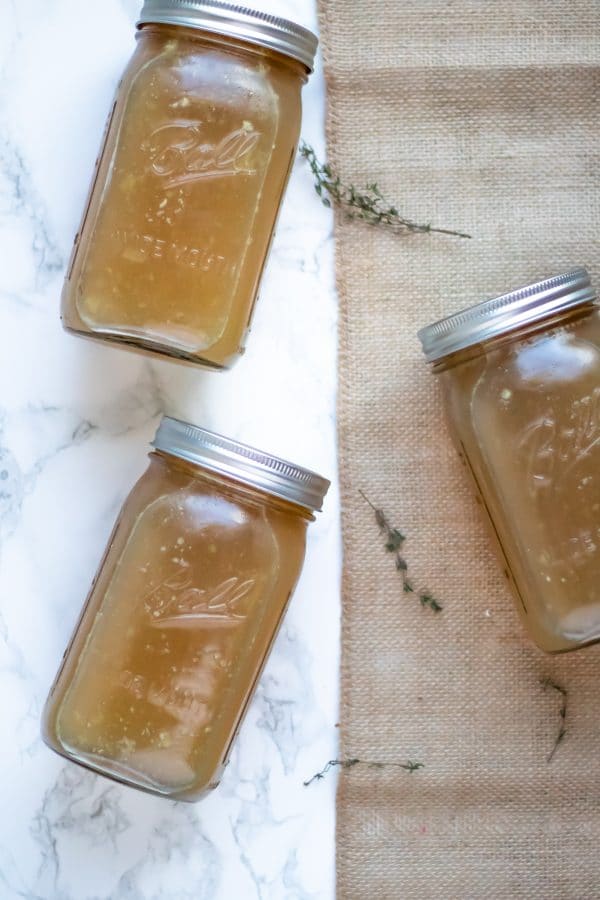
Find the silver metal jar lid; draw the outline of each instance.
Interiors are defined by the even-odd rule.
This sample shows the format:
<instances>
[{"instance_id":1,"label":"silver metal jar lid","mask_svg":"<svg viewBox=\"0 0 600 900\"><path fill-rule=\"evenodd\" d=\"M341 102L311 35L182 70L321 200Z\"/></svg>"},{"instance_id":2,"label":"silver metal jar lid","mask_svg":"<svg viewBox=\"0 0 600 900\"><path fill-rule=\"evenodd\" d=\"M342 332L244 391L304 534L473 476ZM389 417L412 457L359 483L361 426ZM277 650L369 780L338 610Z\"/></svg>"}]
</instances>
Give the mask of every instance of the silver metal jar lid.
<instances>
[{"instance_id":1,"label":"silver metal jar lid","mask_svg":"<svg viewBox=\"0 0 600 900\"><path fill-rule=\"evenodd\" d=\"M155 449L180 458L226 476L313 511L319 511L330 484L328 480L309 470L294 465L277 457L267 454L241 443L170 417L163 417L152 445Z\"/></svg>"},{"instance_id":2,"label":"silver metal jar lid","mask_svg":"<svg viewBox=\"0 0 600 900\"><path fill-rule=\"evenodd\" d=\"M421 329L418 333L427 361L434 362L445 356L568 309L595 300L597 295L591 284L589 274L585 268L581 267L482 302Z\"/></svg>"},{"instance_id":3,"label":"silver metal jar lid","mask_svg":"<svg viewBox=\"0 0 600 900\"><path fill-rule=\"evenodd\" d=\"M225 35L269 48L300 61L312 72L318 43L317 37L310 31L288 20L233 4L225 3L218 0L155 0L145 0L138 22L137 27L150 23L171 24L190 27Z\"/></svg>"}]
</instances>

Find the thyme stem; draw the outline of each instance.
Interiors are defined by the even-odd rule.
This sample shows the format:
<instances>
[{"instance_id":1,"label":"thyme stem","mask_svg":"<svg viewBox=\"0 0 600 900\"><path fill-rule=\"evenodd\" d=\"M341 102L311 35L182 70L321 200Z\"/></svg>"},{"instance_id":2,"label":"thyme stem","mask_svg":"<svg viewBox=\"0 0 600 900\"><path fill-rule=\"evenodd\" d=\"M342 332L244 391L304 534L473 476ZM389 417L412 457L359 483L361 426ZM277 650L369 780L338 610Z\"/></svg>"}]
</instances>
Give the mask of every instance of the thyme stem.
<instances>
[{"instance_id":1,"label":"thyme stem","mask_svg":"<svg viewBox=\"0 0 600 900\"><path fill-rule=\"evenodd\" d=\"M375 506L363 491L359 489L359 494L368 504L374 512L376 522L385 538L385 549L395 555L395 567L401 573L403 592L407 594L417 594L419 601L423 607L428 607L435 613L441 612L443 608L442 604L426 588L416 591L412 582L408 575L408 564L402 552L402 548L406 538L400 530L391 526L383 510Z\"/></svg>"},{"instance_id":2,"label":"thyme stem","mask_svg":"<svg viewBox=\"0 0 600 900\"><path fill-rule=\"evenodd\" d=\"M567 733L566 724L568 693L566 689L550 678L548 677L541 680L541 684L544 690L551 689L557 692L561 698L561 702L559 710L559 726L554 744L546 759L547 763L551 762L559 746L563 741Z\"/></svg>"},{"instance_id":3,"label":"thyme stem","mask_svg":"<svg viewBox=\"0 0 600 900\"><path fill-rule=\"evenodd\" d=\"M418 223L401 215L397 207L383 196L376 182L369 183L362 189L356 188L352 183L344 184L329 164L322 164L311 146L302 140L299 150L300 155L307 161L314 177L315 190L324 205L328 207L335 205L343 209L348 218L362 221L371 225L382 225L399 234L414 233L437 233L466 239L470 239L471 235L455 230Z\"/></svg>"},{"instance_id":4,"label":"thyme stem","mask_svg":"<svg viewBox=\"0 0 600 900\"><path fill-rule=\"evenodd\" d=\"M329 761L322 770L316 773L310 778L302 783L307 787L315 781L322 780L330 770L335 767L339 767L343 769L349 769L359 765L363 765L371 769L396 768L401 769L411 774L425 766L422 763L409 760L405 763L393 762L380 762L364 760L357 758L347 758L343 759L334 759Z\"/></svg>"}]
</instances>

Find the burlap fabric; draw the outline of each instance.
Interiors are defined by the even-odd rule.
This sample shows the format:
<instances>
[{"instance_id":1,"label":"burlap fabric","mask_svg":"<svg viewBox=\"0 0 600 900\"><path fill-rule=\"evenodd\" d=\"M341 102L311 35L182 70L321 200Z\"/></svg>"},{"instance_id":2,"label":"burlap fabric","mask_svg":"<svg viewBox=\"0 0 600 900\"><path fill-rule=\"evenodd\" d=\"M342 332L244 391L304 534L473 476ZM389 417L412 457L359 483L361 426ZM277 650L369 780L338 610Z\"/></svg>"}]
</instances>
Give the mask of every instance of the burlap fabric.
<instances>
[{"instance_id":1,"label":"burlap fabric","mask_svg":"<svg viewBox=\"0 0 600 900\"><path fill-rule=\"evenodd\" d=\"M397 236L336 218L340 317L339 427L344 546L341 756L380 762L422 761L426 768L416 773L358 765L341 773L338 800L338 894L343 900L425 898L528 898L600 898L600 652L597 647L560 657L545 656L530 643L519 622L443 422L437 385L425 366L415 334L419 327L466 304L583 263L599 278L599 3L592 0L401 0L321 0L320 14L328 90L328 156L338 170L355 183L374 181L413 218L472 233L472 241L434 235ZM415 582L426 584L444 599L444 612L437 617L404 593L360 488L409 535L405 550ZM539 683L549 675L568 689L567 735L550 764L546 761L559 725L560 696Z\"/></svg>"}]
</instances>

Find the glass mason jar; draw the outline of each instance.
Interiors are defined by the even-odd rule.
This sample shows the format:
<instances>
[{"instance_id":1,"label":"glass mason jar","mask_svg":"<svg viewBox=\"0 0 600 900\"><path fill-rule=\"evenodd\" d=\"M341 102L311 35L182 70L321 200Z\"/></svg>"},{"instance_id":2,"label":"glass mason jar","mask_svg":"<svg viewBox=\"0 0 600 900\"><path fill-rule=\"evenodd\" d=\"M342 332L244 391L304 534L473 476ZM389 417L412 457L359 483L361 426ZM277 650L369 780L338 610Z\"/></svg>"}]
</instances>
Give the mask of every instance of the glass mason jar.
<instances>
[{"instance_id":1,"label":"glass mason jar","mask_svg":"<svg viewBox=\"0 0 600 900\"><path fill-rule=\"evenodd\" d=\"M118 88L80 229L76 237L63 292L62 319L68 332L118 343L216 369L227 368L241 355L279 209L297 149L301 117L301 89L312 69L317 40L312 33L288 21L223 3L188 0L146 0L138 24L137 47Z\"/></svg>"},{"instance_id":2,"label":"glass mason jar","mask_svg":"<svg viewBox=\"0 0 600 900\"><path fill-rule=\"evenodd\" d=\"M123 783L173 799L194 800L217 783L302 568L307 527L329 487L328 481L309 471L191 425L165 417L157 433L149 467L125 502L45 706L42 737L52 749L76 762Z\"/></svg>"},{"instance_id":3,"label":"glass mason jar","mask_svg":"<svg viewBox=\"0 0 600 900\"><path fill-rule=\"evenodd\" d=\"M452 435L474 485L491 528L503 568L513 588L519 610L534 641L549 653L569 650L600 640L600 313L587 270L578 269L482 303L423 329L419 334L426 355L440 381Z\"/></svg>"}]
</instances>

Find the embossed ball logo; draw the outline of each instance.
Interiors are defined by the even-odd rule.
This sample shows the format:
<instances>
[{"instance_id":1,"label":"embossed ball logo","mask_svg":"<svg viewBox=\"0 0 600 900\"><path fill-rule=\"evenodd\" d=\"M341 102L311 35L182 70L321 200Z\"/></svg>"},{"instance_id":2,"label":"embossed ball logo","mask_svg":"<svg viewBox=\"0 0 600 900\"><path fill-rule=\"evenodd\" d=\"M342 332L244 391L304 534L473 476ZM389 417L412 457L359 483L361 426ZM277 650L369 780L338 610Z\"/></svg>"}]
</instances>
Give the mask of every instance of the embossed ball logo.
<instances>
[{"instance_id":1,"label":"embossed ball logo","mask_svg":"<svg viewBox=\"0 0 600 900\"><path fill-rule=\"evenodd\" d=\"M524 457L530 493L536 494L541 489L557 490L581 465L590 466L590 454L600 446L600 388L595 388L590 394L573 400L566 415L563 411L555 411L551 406L527 426L518 444L519 453Z\"/></svg>"},{"instance_id":2,"label":"embossed ball logo","mask_svg":"<svg viewBox=\"0 0 600 900\"><path fill-rule=\"evenodd\" d=\"M210 624L214 627L234 627L246 618L247 610L245 600L255 584L254 579L242 580L234 576L208 589L200 588L193 585L192 575L186 571L171 574L149 593L144 600L144 607L153 625L163 627L192 627L196 624Z\"/></svg>"},{"instance_id":3,"label":"embossed ball logo","mask_svg":"<svg viewBox=\"0 0 600 900\"><path fill-rule=\"evenodd\" d=\"M207 141L202 125L196 121L183 120L156 128L141 148L150 156L152 172L163 179L165 188L174 187L199 180L243 174L248 175L255 174L255 169L248 165L248 156L256 146L260 136L248 123L229 133L216 143Z\"/></svg>"}]
</instances>

